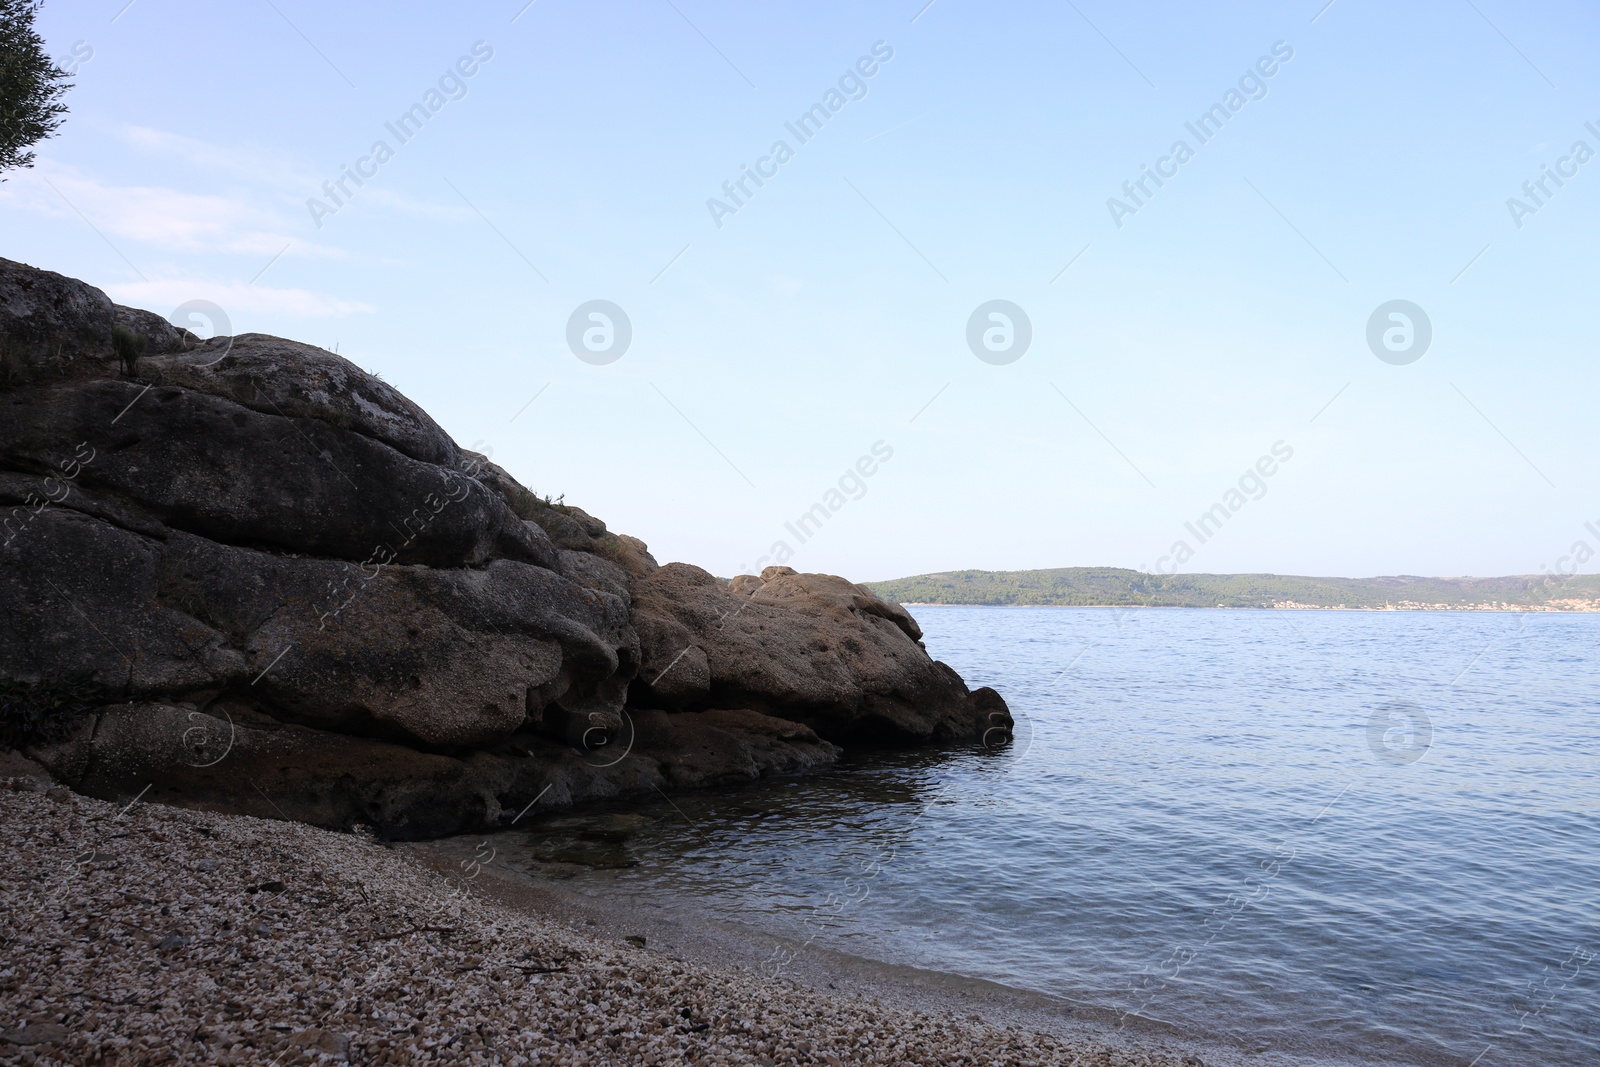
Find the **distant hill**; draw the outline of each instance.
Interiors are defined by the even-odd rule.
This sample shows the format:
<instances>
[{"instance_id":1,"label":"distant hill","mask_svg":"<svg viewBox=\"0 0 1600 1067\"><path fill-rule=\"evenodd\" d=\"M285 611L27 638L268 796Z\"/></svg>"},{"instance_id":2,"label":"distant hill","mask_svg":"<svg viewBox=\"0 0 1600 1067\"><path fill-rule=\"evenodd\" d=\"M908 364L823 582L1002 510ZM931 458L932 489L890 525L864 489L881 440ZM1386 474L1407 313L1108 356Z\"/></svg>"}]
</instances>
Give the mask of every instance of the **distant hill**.
<instances>
[{"instance_id":1,"label":"distant hill","mask_svg":"<svg viewBox=\"0 0 1600 1067\"><path fill-rule=\"evenodd\" d=\"M966 605L1382 609L1411 610L1501 610L1600 611L1600 574L1556 579L1542 574L1491 578L1432 578L1403 575L1357 579L1249 574L1153 574L1122 568L1080 567L1016 571L957 570L866 584L883 597L903 603Z\"/></svg>"}]
</instances>

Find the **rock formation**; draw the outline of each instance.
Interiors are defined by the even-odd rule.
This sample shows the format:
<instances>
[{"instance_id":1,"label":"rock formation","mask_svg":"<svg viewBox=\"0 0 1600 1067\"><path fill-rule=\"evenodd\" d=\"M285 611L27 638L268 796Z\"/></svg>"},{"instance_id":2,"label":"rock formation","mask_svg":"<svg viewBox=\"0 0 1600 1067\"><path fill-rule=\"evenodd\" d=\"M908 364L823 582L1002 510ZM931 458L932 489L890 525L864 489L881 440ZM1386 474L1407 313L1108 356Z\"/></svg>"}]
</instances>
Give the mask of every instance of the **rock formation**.
<instances>
[{"instance_id":1,"label":"rock formation","mask_svg":"<svg viewBox=\"0 0 1600 1067\"><path fill-rule=\"evenodd\" d=\"M836 759L842 746L1002 741L1012 724L1002 699L929 658L907 611L839 577L776 569L726 582L686 563L658 566L641 540L615 534L580 509L543 501L494 464L458 446L418 407L387 384L325 350L259 334L204 341L70 278L0 259L0 729L74 789L109 799L151 787L148 800L298 819L330 828L365 823L392 837L422 837L504 825L526 811L594 798L716 784L815 768Z\"/></svg>"}]
</instances>

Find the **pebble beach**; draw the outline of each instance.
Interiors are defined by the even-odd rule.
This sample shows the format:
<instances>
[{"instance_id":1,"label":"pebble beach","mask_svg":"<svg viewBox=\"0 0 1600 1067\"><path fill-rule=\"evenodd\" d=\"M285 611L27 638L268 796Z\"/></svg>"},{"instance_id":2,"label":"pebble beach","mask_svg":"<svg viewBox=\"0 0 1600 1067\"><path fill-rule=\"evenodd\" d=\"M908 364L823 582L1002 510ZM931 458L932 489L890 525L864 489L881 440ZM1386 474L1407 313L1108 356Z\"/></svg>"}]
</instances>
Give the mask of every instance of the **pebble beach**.
<instances>
[{"instance_id":1,"label":"pebble beach","mask_svg":"<svg viewBox=\"0 0 1600 1067\"><path fill-rule=\"evenodd\" d=\"M361 834L340 834L291 823L162 806L143 799L113 804L83 797L28 772L15 760L0 783L0 1064L759 1064L929 1064L1177 1067L1201 1063L1197 1058L1066 1042L1055 1036L897 1007L664 956L640 941L594 937L474 890L474 869L448 876Z\"/></svg>"}]
</instances>

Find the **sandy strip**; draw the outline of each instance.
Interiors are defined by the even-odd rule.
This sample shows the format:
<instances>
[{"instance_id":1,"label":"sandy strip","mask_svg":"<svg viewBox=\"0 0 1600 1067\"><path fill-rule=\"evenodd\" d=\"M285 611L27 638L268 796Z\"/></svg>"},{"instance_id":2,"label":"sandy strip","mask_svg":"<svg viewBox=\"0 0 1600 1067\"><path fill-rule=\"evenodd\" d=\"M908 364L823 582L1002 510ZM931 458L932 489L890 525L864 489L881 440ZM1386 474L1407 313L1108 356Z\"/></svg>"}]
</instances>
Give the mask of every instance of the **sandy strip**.
<instances>
[{"instance_id":1,"label":"sandy strip","mask_svg":"<svg viewBox=\"0 0 1600 1067\"><path fill-rule=\"evenodd\" d=\"M567 926L484 890L473 877L448 878L405 854L363 839L293 824L151 805L103 803L19 774L0 781L0 1063L393 1064L1036 1064L1126 1067L1194 1065L1193 1056L1111 1049L958 1017L885 1005L859 991L828 993L786 979L768 980Z\"/></svg>"}]
</instances>

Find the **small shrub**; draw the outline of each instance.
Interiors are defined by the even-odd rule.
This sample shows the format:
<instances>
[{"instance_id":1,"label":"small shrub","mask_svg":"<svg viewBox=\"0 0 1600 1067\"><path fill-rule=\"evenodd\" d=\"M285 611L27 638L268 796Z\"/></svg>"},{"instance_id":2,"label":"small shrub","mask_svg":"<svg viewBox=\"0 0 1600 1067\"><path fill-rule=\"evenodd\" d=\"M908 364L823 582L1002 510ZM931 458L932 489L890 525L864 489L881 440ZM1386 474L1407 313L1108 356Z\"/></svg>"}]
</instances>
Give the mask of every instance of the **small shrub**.
<instances>
[{"instance_id":1,"label":"small shrub","mask_svg":"<svg viewBox=\"0 0 1600 1067\"><path fill-rule=\"evenodd\" d=\"M112 346L121 364L124 375L131 378L136 374L138 360L145 350L148 339L125 326L118 325L112 329Z\"/></svg>"},{"instance_id":2,"label":"small shrub","mask_svg":"<svg viewBox=\"0 0 1600 1067\"><path fill-rule=\"evenodd\" d=\"M91 671L80 671L32 682L0 676L0 746L18 748L37 743L47 743L62 740L85 714L115 699L102 686L95 682Z\"/></svg>"}]
</instances>

